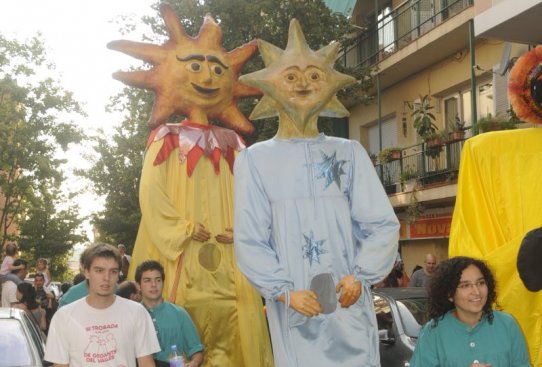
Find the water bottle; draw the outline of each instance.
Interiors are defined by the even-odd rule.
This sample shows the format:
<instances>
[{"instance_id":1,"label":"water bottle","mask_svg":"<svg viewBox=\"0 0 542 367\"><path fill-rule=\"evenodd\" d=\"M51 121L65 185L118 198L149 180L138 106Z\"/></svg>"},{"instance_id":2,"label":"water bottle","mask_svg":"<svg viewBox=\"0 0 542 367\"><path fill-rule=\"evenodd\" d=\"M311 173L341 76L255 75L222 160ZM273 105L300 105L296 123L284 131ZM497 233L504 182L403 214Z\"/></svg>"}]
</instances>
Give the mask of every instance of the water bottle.
<instances>
[{"instance_id":1,"label":"water bottle","mask_svg":"<svg viewBox=\"0 0 542 367\"><path fill-rule=\"evenodd\" d=\"M176 345L172 345L170 350L169 357L169 366L172 367L184 367L183 359L182 358L181 353L177 350L177 346Z\"/></svg>"}]
</instances>

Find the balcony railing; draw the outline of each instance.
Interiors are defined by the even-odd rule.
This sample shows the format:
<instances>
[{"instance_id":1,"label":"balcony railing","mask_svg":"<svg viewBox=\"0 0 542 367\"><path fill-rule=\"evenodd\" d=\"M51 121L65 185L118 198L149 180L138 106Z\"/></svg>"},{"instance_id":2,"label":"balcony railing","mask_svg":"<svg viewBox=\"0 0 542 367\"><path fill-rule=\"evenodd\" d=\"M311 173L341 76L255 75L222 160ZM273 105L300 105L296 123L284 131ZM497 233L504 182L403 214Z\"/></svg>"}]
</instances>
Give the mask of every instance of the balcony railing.
<instances>
[{"instance_id":1,"label":"balcony railing","mask_svg":"<svg viewBox=\"0 0 542 367\"><path fill-rule=\"evenodd\" d=\"M456 14L473 5L473 0L407 0L401 5L382 16L377 25L377 29L373 27L359 36L355 44L346 49L341 56L343 65L347 67L372 67L389 55L399 50Z\"/></svg>"},{"instance_id":2,"label":"balcony railing","mask_svg":"<svg viewBox=\"0 0 542 367\"><path fill-rule=\"evenodd\" d=\"M375 165L376 170L385 188L388 195L403 191L402 185L404 180L405 174L414 175L419 185L426 188L432 186L443 184L448 184L456 181L458 172L462 145L463 147L464 140L453 141L445 142L442 146L434 148L429 148L426 143L419 144L402 149L401 159L399 159Z\"/></svg>"}]
</instances>

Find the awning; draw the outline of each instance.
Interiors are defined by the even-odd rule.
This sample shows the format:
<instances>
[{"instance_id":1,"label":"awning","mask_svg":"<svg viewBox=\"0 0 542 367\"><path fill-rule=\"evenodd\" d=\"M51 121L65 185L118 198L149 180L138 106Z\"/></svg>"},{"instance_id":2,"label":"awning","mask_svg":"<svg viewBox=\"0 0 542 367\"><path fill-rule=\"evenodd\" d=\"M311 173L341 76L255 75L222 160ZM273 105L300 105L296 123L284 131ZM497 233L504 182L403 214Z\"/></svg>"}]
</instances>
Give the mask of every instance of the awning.
<instances>
[{"instance_id":1,"label":"awning","mask_svg":"<svg viewBox=\"0 0 542 367\"><path fill-rule=\"evenodd\" d=\"M337 12L342 14L346 17L350 17L351 16L354 9L357 0L324 0L324 2L328 8L330 8L333 12Z\"/></svg>"}]
</instances>

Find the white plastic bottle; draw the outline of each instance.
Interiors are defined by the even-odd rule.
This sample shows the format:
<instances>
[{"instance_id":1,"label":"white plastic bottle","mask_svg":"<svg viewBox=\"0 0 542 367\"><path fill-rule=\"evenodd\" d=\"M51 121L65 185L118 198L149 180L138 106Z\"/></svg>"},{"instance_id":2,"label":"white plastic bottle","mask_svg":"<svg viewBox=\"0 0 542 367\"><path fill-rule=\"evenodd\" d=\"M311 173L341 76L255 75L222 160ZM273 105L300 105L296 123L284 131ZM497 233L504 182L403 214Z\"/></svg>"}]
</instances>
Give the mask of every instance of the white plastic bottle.
<instances>
[{"instance_id":1,"label":"white plastic bottle","mask_svg":"<svg viewBox=\"0 0 542 367\"><path fill-rule=\"evenodd\" d=\"M169 357L169 363L170 367L184 367L184 364L181 353L177 350L177 346L176 345L172 345L170 350Z\"/></svg>"}]
</instances>

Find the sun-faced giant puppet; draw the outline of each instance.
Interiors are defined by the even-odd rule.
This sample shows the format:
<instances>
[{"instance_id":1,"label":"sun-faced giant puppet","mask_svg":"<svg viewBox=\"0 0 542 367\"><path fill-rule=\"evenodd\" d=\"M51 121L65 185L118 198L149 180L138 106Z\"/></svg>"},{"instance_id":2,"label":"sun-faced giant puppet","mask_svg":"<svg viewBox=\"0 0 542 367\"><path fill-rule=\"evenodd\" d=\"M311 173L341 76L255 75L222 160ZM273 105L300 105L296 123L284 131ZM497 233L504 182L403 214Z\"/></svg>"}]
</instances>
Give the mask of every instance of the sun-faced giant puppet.
<instances>
[{"instance_id":1,"label":"sun-faced giant puppet","mask_svg":"<svg viewBox=\"0 0 542 367\"><path fill-rule=\"evenodd\" d=\"M276 366L350 367L354 366L379 367L377 326L372 305L370 286L379 282L389 273L396 258L399 224L367 153L358 142L319 134L317 128L318 115L347 116L348 112L335 96L338 90L356 80L333 69L339 45L335 43L315 51L309 49L298 21L291 20L287 46L284 50L261 40L258 45L267 68L242 76L239 80L264 91L264 96L253 112L251 118L279 115L279 128L275 138L255 144L240 153L235 162L235 242L238 265L265 298Z\"/></svg>"},{"instance_id":2,"label":"sun-faced giant puppet","mask_svg":"<svg viewBox=\"0 0 542 367\"><path fill-rule=\"evenodd\" d=\"M272 356L261 298L235 266L232 232L233 222L233 183L232 172L235 153L244 147L241 137L233 130L209 124L212 119L219 119L224 125L243 133L251 133L253 127L236 105L236 98L258 94L258 91L239 82L238 77L243 66L257 50L256 42L250 42L228 53L221 47L222 31L212 17L207 15L196 38L188 36L171 6L162 4L160 9L170 38L162 45L125 41L112 41L108 46L150 63L151 69L116 73L114 77L129 85L154 91L155 99L148 125L153 128L145 154L140 184L141 221L132 257L129 278L133 279L136 266L144 260L155 259L165 267L164 297L184 307L189 313L197 328L205 349L205 360L203 366L272 366ZM188 119L180 123L164 124L172 114L185 115Z\"/></svg>"},{"instance_id":3,"label":"sun-faced giant puppet","mask_svg":"<svg viewBox=\"0 0 542 367\"><path fill-rule=\"evenodd\" d=\"M458 189L451 229L449 251L450 256L463 255L485 259L495 274L497 285L498 305L505 311L512 313L519 323L527 340L532 365L542 365L542 277L542 183L539 176L542 171L542 128L529 128L485 133L467 140L463 148L458 179ZM509 79L509 99L516 114L521 120L542 125L542 46L538 46L519 58L512 69Z\"/></svg>"}]
</instances>

